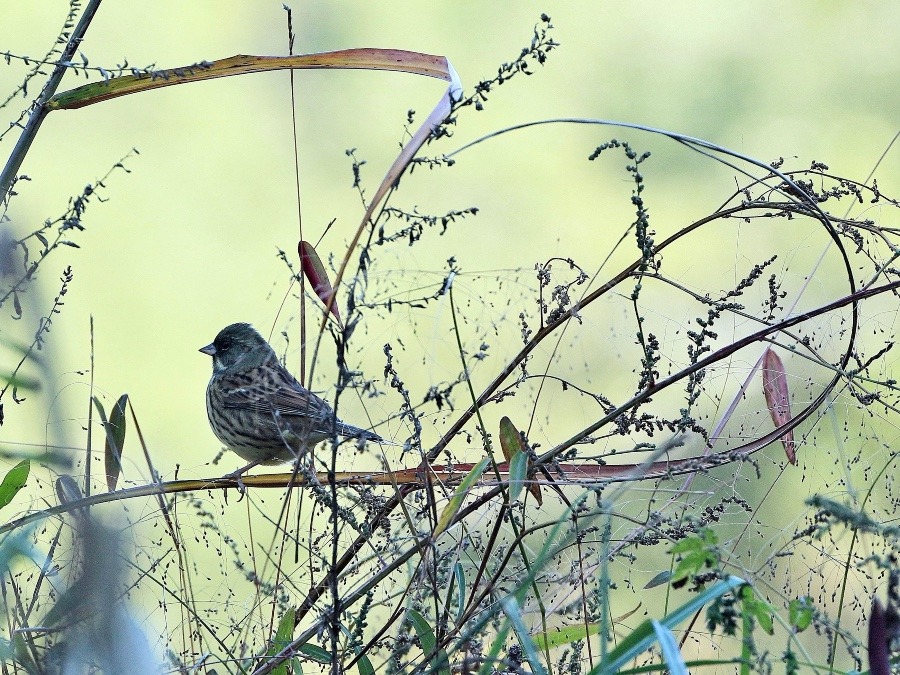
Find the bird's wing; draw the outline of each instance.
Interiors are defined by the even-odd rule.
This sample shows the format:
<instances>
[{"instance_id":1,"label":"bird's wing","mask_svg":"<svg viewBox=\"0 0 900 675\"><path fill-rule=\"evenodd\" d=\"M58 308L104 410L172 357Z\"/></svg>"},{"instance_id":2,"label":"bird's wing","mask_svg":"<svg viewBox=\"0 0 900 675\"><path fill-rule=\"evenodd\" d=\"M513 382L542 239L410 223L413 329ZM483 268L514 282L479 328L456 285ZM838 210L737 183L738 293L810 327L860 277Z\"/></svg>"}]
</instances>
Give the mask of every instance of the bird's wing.
<instances>
[{"instance_id":1,"label":"bird's wing","mask_svg":"<svg viewBox=\"0 0 900 675\"><path fill-rule=\"evenodd\" d=\"M274 378L271 370L261 373L258 368L226 376L228 380L222 382L222 391L226 392L223 398L224 407L245 409L263 415L294 416L326 420L331 418L333 414L327 403L311 392L303 388L293 377L286 373L280 373Z\"/></svg>"},{"instance_id":2,"label":"bird's wing","mask_svg":"<svg viewBox=\"0 0 900 675\"><path fill-rule=\"evenodd\" d=\"M224 393L222 403L225 407L241 409L257 413L259 422L279 431L299 425L307 433L330 435L333 427L339 436L360 438L381 441L381 437L376 434L336 420L333 410L323 399L305 389L286 371L261 368L227 375L220 388Z\"/></svg>"}]
</instances>

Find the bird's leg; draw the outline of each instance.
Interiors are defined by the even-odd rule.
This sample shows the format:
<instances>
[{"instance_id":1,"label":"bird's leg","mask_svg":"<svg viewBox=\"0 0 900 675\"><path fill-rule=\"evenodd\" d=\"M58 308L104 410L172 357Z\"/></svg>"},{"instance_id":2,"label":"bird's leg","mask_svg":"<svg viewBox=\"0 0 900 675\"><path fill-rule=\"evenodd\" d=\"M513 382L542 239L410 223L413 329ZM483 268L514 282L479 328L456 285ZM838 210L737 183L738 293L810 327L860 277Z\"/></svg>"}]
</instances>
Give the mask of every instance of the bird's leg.
<instances>
[{"instance_id":1,"label":"bird's leg","mask_svg":"<svg viewBox=\"0 0 900 675\"><path fill-rule=\"evenodd\" d=\"M246 487L243 482L242 477L247 471L264 462L266 460L256 460L247 464L247 465L223 476L223 479L227 479L236 480L237 484L237 488L240 495L238 502L246 495Z\"/></svg>"}]
</instances>

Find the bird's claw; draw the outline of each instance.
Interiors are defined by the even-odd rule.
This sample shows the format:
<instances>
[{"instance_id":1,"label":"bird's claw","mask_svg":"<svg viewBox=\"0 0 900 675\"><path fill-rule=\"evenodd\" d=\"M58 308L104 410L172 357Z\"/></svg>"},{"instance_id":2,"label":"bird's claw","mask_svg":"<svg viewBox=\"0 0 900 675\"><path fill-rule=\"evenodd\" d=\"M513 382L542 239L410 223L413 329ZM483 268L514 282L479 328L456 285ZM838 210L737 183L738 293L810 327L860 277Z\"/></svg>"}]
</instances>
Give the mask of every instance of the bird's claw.
<instances>
[{"instance_id":1,"label":"bird's claw","mask_svg":"<svg viewBox=\"0 0 900 675\"><path fill-rule=\"evenodd\" d=\"M236 489L239 491L239 497L237 504L244 498L247 492L247 488L242 479L242 474L238 473L235 476L237 485Z\"/></svg>"},{"instance_id":2,"label":"bird's claw","mask_svg":"<svg viewBox=\"0 0 900 675\"><path fill-rule=\"evenodd\" d=\"M260 461L255 461L222 477L225 480L234 480L236 483L236 488L239 493L238 503L243 499L247 492L247 487L243 481L243 475L250 469L258 465Z\"/></svg>"}]
</instances>

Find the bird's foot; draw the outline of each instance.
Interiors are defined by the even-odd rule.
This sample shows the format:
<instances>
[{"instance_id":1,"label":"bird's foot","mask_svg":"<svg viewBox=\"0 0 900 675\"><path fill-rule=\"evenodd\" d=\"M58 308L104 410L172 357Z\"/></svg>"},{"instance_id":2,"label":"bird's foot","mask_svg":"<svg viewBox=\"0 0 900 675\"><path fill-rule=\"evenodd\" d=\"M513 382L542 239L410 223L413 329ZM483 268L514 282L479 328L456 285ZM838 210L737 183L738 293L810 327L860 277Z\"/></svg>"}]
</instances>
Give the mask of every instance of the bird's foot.
<instances>
[{"instance_id":1,"label":"bird's foot","mask_svg":"<svg viewBox=\"0 0 900 675\"><path fill-rule=\"evenodd\" d=\"M223 479L236 481L236 487L240 495L238 501L239 503L244 497L247 490L246 486L243 481L243 475L250 469L261 463L258 461L254 461L245 466L223 476Z\"/></svg>"}]
</instances>

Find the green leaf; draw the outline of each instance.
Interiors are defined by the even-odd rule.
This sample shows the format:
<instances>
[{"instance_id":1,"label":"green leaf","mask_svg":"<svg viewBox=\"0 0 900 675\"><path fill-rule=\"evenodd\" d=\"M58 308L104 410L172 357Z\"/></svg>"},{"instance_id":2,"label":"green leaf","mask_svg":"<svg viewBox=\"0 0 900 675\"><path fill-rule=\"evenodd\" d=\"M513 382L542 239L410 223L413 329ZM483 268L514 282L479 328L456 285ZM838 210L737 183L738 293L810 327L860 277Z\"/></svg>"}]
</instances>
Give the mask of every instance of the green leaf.
<instances>
[{"instance_id":1,"label":"green leaf","mask_svg":"<svg viewBox=\"0 0 900 675\"><path fill-rule=\"evenodd\" d=\"M407 610L407 617L414 629L419 639L422 650L425 655L433 654L431 661L431 671L444 675L450 675L449 659L445 650L437 650L437 643L435 635L430 625L427 621L420 613L413 609Z\"/></svg>"},{"instance_id":2,"label":"green leaf","mask_svg":"<svg viewBox=\"0 0 900 675\"><path fill-rule=\"evenodd\" d=\"M801 632L810 626L814 617L814 607L813 600L809 595L792 600L789 604L789 622L797 632Z\"/></svg>"},{"instance_id":3,"label":"green leaf","mask_svg":"<svg viewBox=\"0 0 900 675\"><path fill-rule=\"evenodd\" d=\"M128 400L128 394L123 394L117 401L111 413L109 421L103 423L106 431L105 458L105 466L108 491L115 491L118 478L121 473L121 460L126 429L126 418L125 411ZM95 397L95 403L99 403Z\"/></svg>"},{"instance_id":4,"label":"green leaf","mask_svg":"<svg viewBox=\"0 0 900 675\"><path fill-rule=\"evenodd\" d=\"M318 663L325 664L331 664L332 660L330 652L316 645L308 643L298 646L298 651Z\"/></svg>"},{"instance_id":5,"label":"green leaf","mask_svg":"<svg viewBox=\"0 0 900 675\"><path fill-rule=\"evenodd\" d=\"M670 554L679 554L693 552L703 548L703 543L698 536L692 535L675 543L670 550Z\"/></svg>"},{"instance_id":6,"label":"green leaf","mask_svg":"<svg viewBox=\"0 0 900 675\"><path fill-rule=\"evenodd\" d=\"M464 570L461 563L457 562L454 567L455 580L457 591L457 604L455 620L458 627L462 619L465 605L466 589L466 582Z\"/></svg>"},{"instance_id":7,"label":"green leaf","mask_svg":"<svg viewBox=\"0 0 900 675\"><path fill-rule=\"evenodd\" d=\"M774 609L765 601L757 597L752 586L746 585L742 590L741 596L742 604L742 611L748 616L756 620L764 631L770 635L774 634L773 617Z\"/></svg>"},{"instance_id":8,"label":"green leaf","mask_svg":"<svg viewBox=\"0 0 900 675\"><path fill-rule=\"evenodd\" d=\"M528 465L528 456L523 452L516 452L509 463L509 477L510 491L509 498L511 502L516 502L520 496L527 475Z\"/></svg>"},{"instance_id":9,"label":"green leaf","mask_svg":"<svg viewBox=\"0 0 900 675\"><path fill-rule=\"evenodd\" d=\"M554 648L566 644L570 644L575 641L585 639L591 635L599 633L600 629L600 623L590 623L586 626L582 623L546 633L539 633L534 636L535 643L542 650Z\"/></svg>"},{"instance_id":10,"label":"green leaf","mask_svg":"<svg viewBox=\"0 0 900 675\"><path fill-rule=\"evenodd\" d=\"M676 543L669 551L673 554L678 554L682 557L672 574L671 582L677 582L698 573L705 568L712 568L717 567L719 562L718 541L717 535L708 527L697 534L686 538Z\"/></svg>"},{"instance_id":11,"label":"green leaf","mask_svg":"<svg viewBox=\"0 0 900 675\"><path fill-rule=\"evenodd\" d=\"M30 460L26 459L20 462L7 473L0 484L0 508L7 506L18 492L24 487L30 472Z\"/></svg>"},{"instance_id":12,"label":"green leaf","mask_svg":"<svg viewBox=\"0 0 900 675\"><path fill-rule=\"evenodd\" d=\"M407 612L407 618L412 625L419 639L423 652L427 654L434 652L436 647L436 637L430 625L424 617L417 611L410 608Z\"/></svg>"},{"instance_id":13,"label":"green leaf","mask_svg":"<svg viewBox=\"0 0 900 675\"><path fill-rule=\"evenodd\" d=\"M360 675L375 675L375 670L371 662L366 655L362 654L358 654L357 667Z\"/></svg>"},{"instance_id":14,"label":"green leaf","mask_svg":"<svg viewBox=\"0 0 900 675\"><path fill-rule=\"evenodd\" d=\"M266 655L272 658L279 653L290 644L296 623L296 611L292 608L287 611L280 620L274 639ZM288 666L288 662L284 662L272 670L273 675L289 675Z\"/></svg>"},{"instance_id":15,"label":"green leaf","mask_svg":"<svg viewBox=\"0 0 900 675\"><path fill-rule=\"evenodd\" d=\"M375 675L375 670L367 656L363 652L361 646L357 644L353 634L345 625L339 624L341 632L346 635L350 642L352 650L357 658L357 668L360 675Z\"/></svg>"},{"instance_id":16,"label":"green leaf","mask_svg":"<svg viewBox=\"0 0 900 675\"><path fill-rule=\"evenodd\" d=\"M478 675L489 675L496 672L495 667L499 662L499 655L506 641L510 628L510 622L506 621L496 635L487 654L483 660L479 669Z\"/></svg>"},{"instance_id":17,"label":"green leaf","mask_svg":"<svg viewBox=\"0 0 900 675\"><path fill-rule=\"evenodd\" d=\"M431 538L437 538L449 525L453 518L460 509L466 496L475 483L478 481L490 462L489 458L484 458L476 465L472 469L466 476L461 483L447 505L443 510Z\"/></svg>"}]
</instances>

